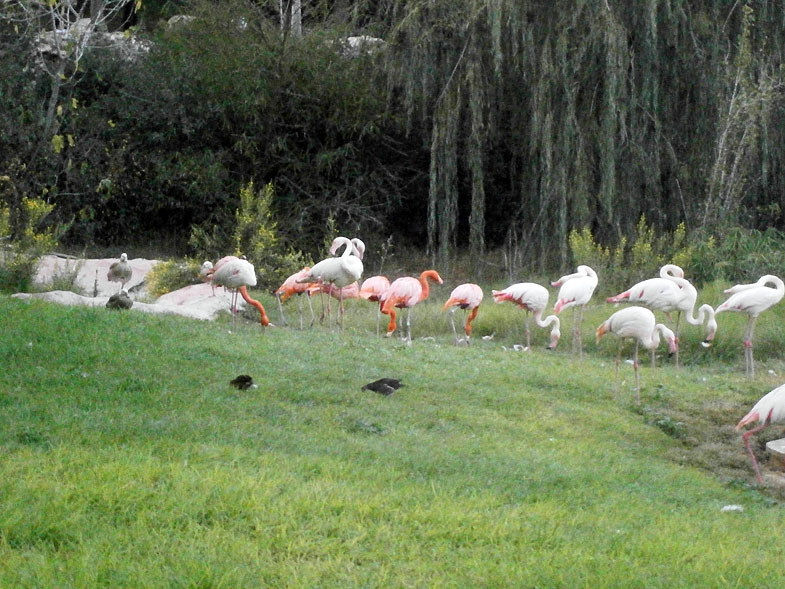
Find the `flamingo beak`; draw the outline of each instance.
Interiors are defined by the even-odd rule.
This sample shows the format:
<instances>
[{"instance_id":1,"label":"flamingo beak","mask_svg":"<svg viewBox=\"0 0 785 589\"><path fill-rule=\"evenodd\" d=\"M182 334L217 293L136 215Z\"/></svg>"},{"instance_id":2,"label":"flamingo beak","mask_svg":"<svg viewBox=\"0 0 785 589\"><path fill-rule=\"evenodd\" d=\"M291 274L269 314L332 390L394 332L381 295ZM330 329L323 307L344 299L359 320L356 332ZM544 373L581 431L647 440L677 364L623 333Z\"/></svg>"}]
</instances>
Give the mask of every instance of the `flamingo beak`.
<instances>
[{"instance_id":1,"label":"flamingo beak","mask_svg":"<svg viewBox=\"0 0 785 589\"><path fill-rule=\"evenodd\" d=\"M605 324L603 324L597 328L596 333L596 342L598 345L600 341L607 331Z\"/></svg>"}]
</instances>

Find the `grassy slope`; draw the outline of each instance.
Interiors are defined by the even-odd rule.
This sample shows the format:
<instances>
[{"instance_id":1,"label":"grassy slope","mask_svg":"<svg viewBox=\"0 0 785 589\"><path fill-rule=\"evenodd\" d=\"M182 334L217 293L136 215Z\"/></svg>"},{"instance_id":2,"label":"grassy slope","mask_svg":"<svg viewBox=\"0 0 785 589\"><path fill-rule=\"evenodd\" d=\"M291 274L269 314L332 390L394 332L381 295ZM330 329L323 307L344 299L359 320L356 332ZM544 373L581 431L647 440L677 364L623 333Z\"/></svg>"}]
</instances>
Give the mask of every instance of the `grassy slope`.
<instances>
[{"instance_id":1,"label":"grassy slope","mask_svg":"<svg viewBox=\"0 0 785 589\"><path fill-rule=\"evenodd\" d=\"M776 490L759 491L733 425L752 402L778 382L759 365L760 380L747 384L737 364L688 362L699 353L697 328L685 342L682 370L643 368L644 390L641 408L631 406L629 365L617 399L612 392L614 342L598 347L588 338L608 307L588 313L583 361L569 356L570 319L564 318L561 350L546 354L543 330L534 332L538 348L527 354L503 351L519 334L517 309L486 304L478 322L478 333L511 328L488 343L477 338L472 349L451 347L437 304L420 309L414 336L439 328L436 341L416 341L412 347L373 336L373 313L356 303L346 333L278 329L262 334L249 322L232 335L220 324L91 309L67 308L0 298L0 353L0 549L0 586L132 586L464 586L621 587L768 586L781 575L784 550L777 533L785 521ZM363 383L381 376L400 376L407 386L388 398L358 390ZM234 391L227 382L239 373L251 373L260 385L258 390ZM766 325L761 326L762 358L779 369L766 354ZM725 504L743 504L744 512L721 513ZM739 331L743 322L723 319L720 326Z\"/></svg>"}]
</instances>

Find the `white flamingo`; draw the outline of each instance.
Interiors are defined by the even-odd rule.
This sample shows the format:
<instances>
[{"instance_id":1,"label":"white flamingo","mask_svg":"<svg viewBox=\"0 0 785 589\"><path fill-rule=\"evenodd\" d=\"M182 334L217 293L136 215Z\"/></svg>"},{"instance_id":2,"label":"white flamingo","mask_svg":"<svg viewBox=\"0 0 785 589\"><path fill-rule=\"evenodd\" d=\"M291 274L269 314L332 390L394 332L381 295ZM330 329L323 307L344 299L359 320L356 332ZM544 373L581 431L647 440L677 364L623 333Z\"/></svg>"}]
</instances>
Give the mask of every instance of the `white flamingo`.
<instances>
[{"instance_id":1,"label":"white flamingo","mask_svg":"<svg viewBox=\"0 0 785 589\"><path fill-rule=\"evenodd\" d=\"M334 255L341 247L345 247L341 256L327 258L314 265L306 275L297 281L301 283L311 282L331 284L340 289L359 280L363 272L362 258L365 250L365 244L358 238L350 239L339 236L334 239L330 248L330 254ZM343 329L344 304L341 296L340 301L340 324ZM330 305L330 300L328 297L328 313L331 314Z\"/></svg>"},{"instance_id":2,"label":"white flamingo","mask_svg":"<svg viewBox=\"0 0 785 589\"><path fill-rule=\"evenodd\" d=\"M635 377L636 402L640 402L639 392L640 388L638 353L638 349L640 345L647 349L656 349L660 342L660 334L668 342L670 353L675 353L677 346L675 335L670 329L663 324L657 324L653 312L647 308L636 306L629 306L614 313L596 329L597 344L606 333L612 333L620 337L616 362L616 382L618 378L618 374L622 343L625 338L631 338L635 340L635 344L633 362ZM652 356L652 368L654 368L654 356Z\"/></svg>"},{"instance_id":3,"label":"white flamingo","mask_svg":"<svg viewBox=\"0 0 785 589\"><path fill-rule=\"evenodd\" d=\"M753 346L752 340L755 323L759 314L768 309L779 302L785 293L785 285L779 277L772 275L764 275L756 283L735 285L723 292L733 295L716 308L716 314L724 312L737 312L746 313L749 317L747 328L745 332L743 343L745 350L745 373L750 378L754 378L754 369ZM774 287L766 286L769 284Z\"/></svg>"},{"instance_id":4,"label":"white flamingo","mask_svg":"<svg viewBox=\"0 0 785 589\"><path fill-rule=\"evenodd\" d=\"M739 422L736 427L736 431L751 423L757 422L758 425L742 434L742 439L751 459L756 475L758 482L763 483L758 464L749 442L749 438L772 423L785 423L785 385L780 385L761 398L752 408Z\"/></svg>"},{"instance_id":5,"label":"white flamingo","mask_svg":"<svg viewBox=\"0 0 785 589\"><path fill-rule=\"evenodd\" d=\"M644 306L650 309L662 311L670 318L669 314L673 312L677 313L674 331L678 342L680 338L680 320L683 312L687 322L692 325L702 325L706 323L705 337L702 343L704 347L710 347L716 333L717 325L715 318L715 311L709 304L704 304L699 307L697 318L694 313L698 293L694 286L684 278L684 272L679 266L672 264L666 264L660 268L660 277L648 279L640 282L620 294L607 298L607 302L614 303L630 303ZM675 355L675 365L679 366L678 350Z\"/></svg>"},{"instance_id":6,"label":"white flamingo","mask_svg":"<svg viewBox=\"0 0 785 589\"><path fill-rule=\"evenodd\" d=\"M579 357L582 357L582 342L581 327L584 308L591 298L598 283L597 273L590 267L586 265L579 265L574 274L565 275L550 284L554 287L560 287L554 307L554 312L557 316L563 309L574 307L572 333L572 342L573 352L578 351Z\"/></svg>"},{"instance_id":7,"label":"white flamingo","mask_svg":"<svg viewBox=\"0 0 785 589\"><path fill-rule=\"evenodd\" d=\"M551 339L547 349L555 349L560 338L560 319L555 315L550 315L543 320L542 316L548 304L549 293L545 287L535 283L516 283L500 291L493 290L492 295L496 303L507 301L514 303L526 311L525 329L526 333L526 348L530 349L529 311L531 312L537 325L543 328L553 325L550 335Z\"/></svg>"}]
</instances>

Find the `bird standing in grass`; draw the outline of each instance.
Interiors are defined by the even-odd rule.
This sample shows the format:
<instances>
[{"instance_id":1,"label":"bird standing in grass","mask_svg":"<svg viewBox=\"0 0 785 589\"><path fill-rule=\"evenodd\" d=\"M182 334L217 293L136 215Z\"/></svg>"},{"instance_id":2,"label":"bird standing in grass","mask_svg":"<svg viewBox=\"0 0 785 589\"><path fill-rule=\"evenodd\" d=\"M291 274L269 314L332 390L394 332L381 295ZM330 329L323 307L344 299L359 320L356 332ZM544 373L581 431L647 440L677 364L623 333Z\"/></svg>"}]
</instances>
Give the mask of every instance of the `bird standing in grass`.
<instances>
[{"instance_id":1,"label":"bird standing in grass","mask_svg":"<svg viewBox=\"0 0 785 589\"><path fill-rule=\"evenodd\" d=\"M311 321L310 325L312 326L315 320L313 309L308 290L312 283L299 282L300 279L305 277L310 271L310 267L304 267L304 268L288 277L278 289L274 293L278 301L279 308L283 325L287 324L284 316L282 304L289 298L294 295L298 295L298 305L300 324L300 329L303 329L303 319L302 296L305 292L311 314Z\"/></svg>"},{"instance_id":2,"label":"bird standing in grass","mask_svg":"<svg viewBox=\"0 0 785 589\"><path fill-rule=\"evenodd\" d=\"M557 316L563 309L574 307L572 332L572 347L582 358L582 342L581 327L584 308L591 298L598 283L598 276L592 268L586 265L579 265L574 274L565 275L550 284L554 287L560 287L554 307L554 312Z\"/></svg>"},{"instance_id":3,"label":"bird standing in grass","mask_svg":"<svg viewBox=\"0 0 785 589\"><path fill-rule=\"evenodd\" d=\"M127 253L122 253L119 260L112 263L107 274L107 280L111 282L119 282L121 285L120 290L124 290L126 285L130 280L132 276L132 269L128 261Z\"/></svg>"},{"instance_id":4,"label":"bird standing in grass","mask_svg":"<svg viewBox=\"0 0 785 589\"><path fill-rule=\"evenodd\" d=\"M390 280L385 276L377 275L368 278L362 283L359 294L362 299L378 303L376 318L376 335L379 336L379 323L381 315L381 307L380 298L383 293L390 285Z\"/></svg>"},{"instance_id":5,"label":"bird standing in grass","mask_svg":"<svg viewBox=\"0 0 785 589\"><path fill-rule=\"evenodd\" d=\"M472 322L476 317L483 298L483 291L479 285L471 283L466 283L458 286L453 290L449 298L443 306L443 311L451 307L449 313L449 317L454 336L454 345L464 342L470 345L470 337L472 329ZM457 308L468 310L469 312L464 325L465 338L458 338L454 322L454 314Z\"/></svg>"},{"instance_id":6,"label":"bird standing in grass","mask_svg":"<svg viewBox=\"0 0 785 589\"><path fill-rule=\"evenodd\" d=\"M749 438L772 423L785 423L785 385L781 385L762 397L744 417L737 423L736 430L740 430L745 426L754 422L758 422L758 425L742 434L742 439L750 457L759 483L763 483L758 462L750 445Z\"/></svg>"},{"instance_id":7,"label":"bird standing in grass","mask_svg":"<svg viewBox=\"0 0 785 589\"><path fill-rule=\"evenodd\" d=\"M302 283L309 282L331 284L339 288L350 285L360 279L363 271L362 259L365 249L364 243L358 238L350 239L339 236L334 239L330 248L330 254L334 255L341 247L346 247L340 257L327 258L314 265L308 273L298 281ZM339 315L341 328L343 328L344 305L341 297ZM330 301L328 297L328 314L330 314Z\"/></svg>"},{"instance_id":8,"label":"bird standing in grass","mask_svg":"<svg viewBox=\"0 0 785 589\"><path fill-rule=\"evenodd\" d=\"M542 316L548 304L549 293L545 287L535 283L516 283L500 291L492 290L492 295L496 303L507 301L514 303L526 311L525 327L526 337L526 347L530 349L529 311L532 313L536 324L543 328L553 325L551 332L551 339L547 349L555 349L560 338L560 319L555 315L550 315L543 320Z\"/></svg>"},{"instance_id":9,"label":"bird standing in grass","mask_svg":"<svg viewBox=\"0 0 785 589\"><path fill-rule=\"evenodd\" d=\"M716 308L716 314L724 312L739 312L746 313L749 318L743 341L745 352L745 370L748 378L754 378L754 369L753 346L752 340L755 323L759 314L776 304L780 301L785 293L785 285L779 277L772 275L764 275L756 283L736 285L724 291L732 296ZM766 286L769 284L774 287Z\"/></svg>"},{"instance_id":10,"label":"bird standing in grass","mask_svg":"<svg viewBox=\"0 0 785 589\"><path fill-rule=\"evenodd\" d=\"M618 374L622 343L625 338L631 338L635 340L633 363L635 379L636 402L640 403L640 387L638 355L638 349L640 345L647 349L656 349L660 342L660 334L668 342L670 353L674 353L677 346L675 334L663 324L657 324L653 312L646 308L632 305L614 313L596 329L597 344L606 333L613 333L619 337L619 343L616 364L616 383L618 379Z\"/></svg>"},{"instance_id":11,"label":"bird standing in grass","mask_svg":"<svg viewBox=\"0 0 785 589\"><path fill-rule=\"evenodd\" d=\"M235 327L236 300L239 293L247 303L257 308L260 313L260 321L262 328L271 325L264 308L260 302L250 297L247 291L247 287L256 285L257 281L253 265L249 262L232 256L223 259L216 264L213 273L213 284L234 290L232 297L232 305L233 331Z\"/></svg>"},{"instance_id":12,"label":"bird standing in grass","mask_svg":"<svg viewBox=\"0 0 785 589\"><path fill-rule=\"evenodd\" d=\"M443 285L443 281L436 270L426 270L420 274L419 278L409 277L401 277L392 282L390 286L381 296L381 312L390 316L390 320L388 326L387 337L391 336L397 328L395 308L407 308L407 334L406 341L411 346L411 308L418 303L427 299L429 295L429 288L428 279Z\"/></svg>"},{"instance_id":13,"label":"bird standing in grass","mask_svg":"<svg viewBox=\"0 0 785 589\"><path fill-rule=\"evenodd\" d=\"M704 304L699 307L697 318L694 313L698 293L694 286L684 278L684 272L680 267L672 264L661 266L659 278L652 278L639 282L627 290L615 296L607 298L608 303L630 303L643 306L655 311L659 310L665 313L670 319L669 314L673 312L677 313L674 331L678 342L680 335L680 319L683 312L687 322L693 325L701 325L706 321L706 334L702 343L703 347L709 347L716 333L717 326L714 309L709 304ZM678 350L675 355L675 365L679 366Z\"/></svg>"}]
</instances>

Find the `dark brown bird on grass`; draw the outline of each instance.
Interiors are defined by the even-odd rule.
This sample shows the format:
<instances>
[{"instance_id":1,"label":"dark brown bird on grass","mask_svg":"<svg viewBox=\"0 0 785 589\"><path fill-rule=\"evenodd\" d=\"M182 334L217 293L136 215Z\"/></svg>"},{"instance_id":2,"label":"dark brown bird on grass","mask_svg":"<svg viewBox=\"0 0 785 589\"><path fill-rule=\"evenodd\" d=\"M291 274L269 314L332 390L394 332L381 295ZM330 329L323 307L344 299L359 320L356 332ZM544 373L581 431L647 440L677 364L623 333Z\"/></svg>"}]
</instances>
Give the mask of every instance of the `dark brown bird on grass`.
<instances>
[{"instance_id":1,"label":"dark brown bird on grass","mask_svg":"<svg viewBox=\"0 0 785 589\"><path fill-rule=\"evenodd\" d=\"M243 375L238 376L229 382L230 384L240 390L246 390L252 387L254 383L252 377L248 375Z\"/></svg>"},{"instance_id":2,"label":"dark brown bird on grass","mask_svg":"<svg viewBox=\"0 0 785 589\"><path fill-rule=\"evenodd\" d=\"M110 296L106 304L106 308L113 309L123 310L132 309L133 303L128 294L124 289L121 289L119 293Z\"/></svg>"},{"instance_id":3,"label":"dark brown bird on grass","mask_svg":"<svg viewBox=\"0 0 785 589\"><path fill-rule=\"evenodd\" d=\"M365 385L360 390L370 390L386 396L391 394L400 387L404 386L400 380L391 378L382 378Z\"/></svg>"}]
</instances>

